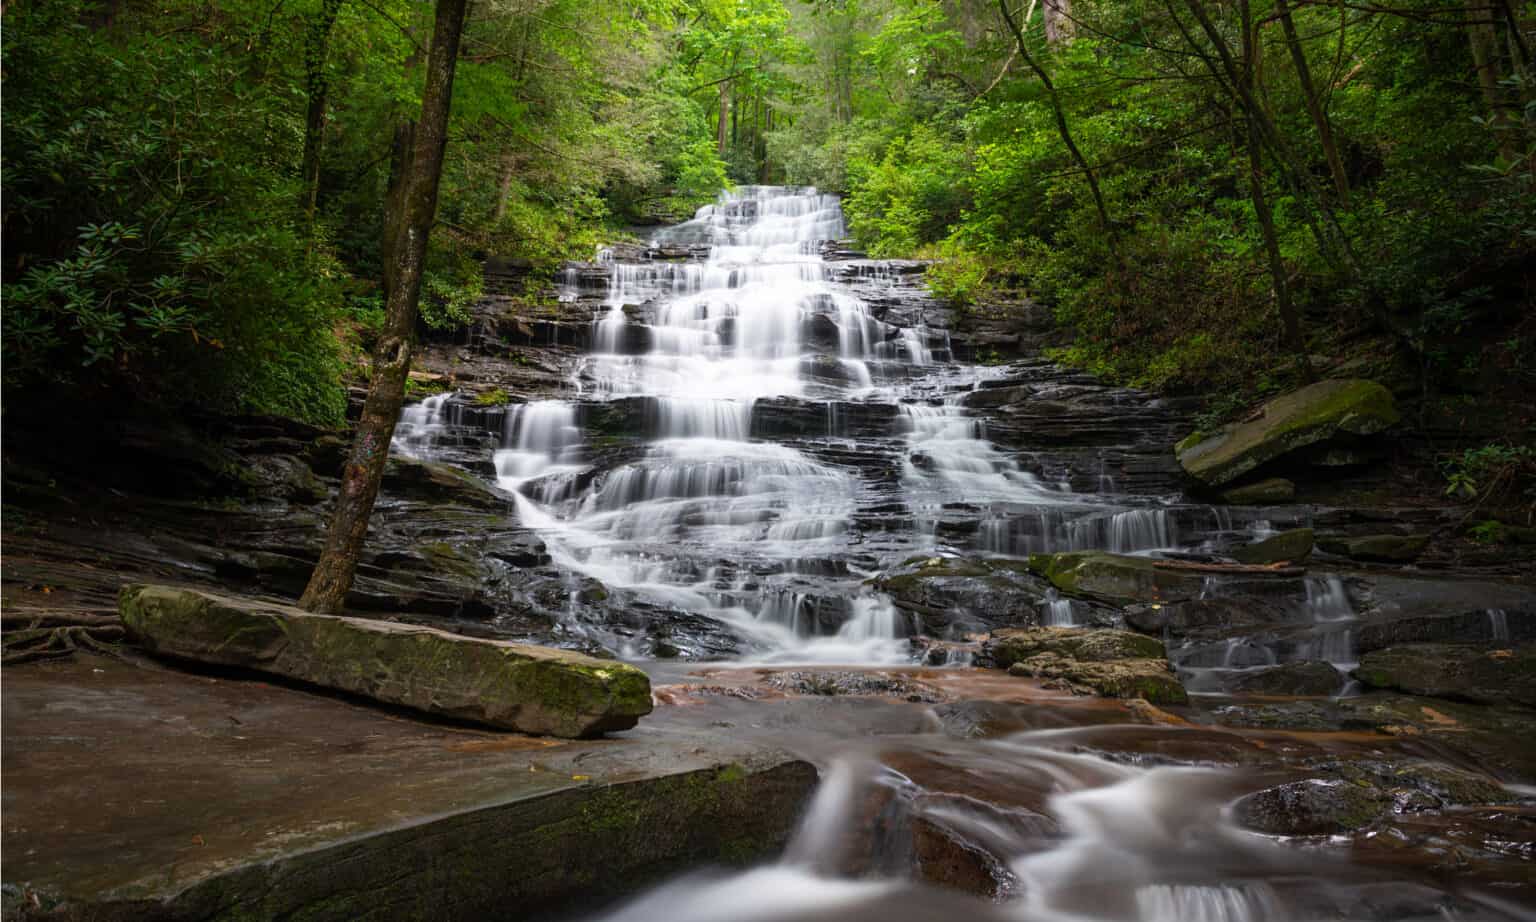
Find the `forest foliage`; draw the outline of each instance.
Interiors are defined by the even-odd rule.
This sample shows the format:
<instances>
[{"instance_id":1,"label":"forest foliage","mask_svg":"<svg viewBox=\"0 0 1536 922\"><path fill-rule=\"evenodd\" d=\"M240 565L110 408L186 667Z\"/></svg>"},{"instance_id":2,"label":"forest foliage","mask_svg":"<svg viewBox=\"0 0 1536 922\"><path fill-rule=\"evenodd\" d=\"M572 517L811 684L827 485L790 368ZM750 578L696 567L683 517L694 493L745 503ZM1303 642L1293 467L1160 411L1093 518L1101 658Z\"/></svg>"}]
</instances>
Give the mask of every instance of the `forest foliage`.
<instances>
[{"instance_id":1,"label":"forest foliage","mask_svg":"<svg viewBox=\"0 0 1536 922\"><path fill-rule=\"evenodd\" d=\"M427 326L461 325L479 292L479 261L489 254L526 260L538 270L583 257L625 224L681 219L731 181L813 184L842 193L853 236L871 255L937 257L929 285L965 310L1001 316L1025 300L1047 305L1074 337L1057 356L1113 379L1161 389L1267 391L1297 382L1321 359L1366 343L1438 387L1488 375L1533 382L1532 267L1536 265L1536 84L1532 80L1533 5L1515 0L1015 0L478 0L466 29L422 314ZM7 8L4 60L5 383L10 394L59 384L337 422L344 408L341 373L351 331L379 318L381 230L397 128L416 106L431 4L399 0L27 0Z\"/></svg>"}]
</instances>

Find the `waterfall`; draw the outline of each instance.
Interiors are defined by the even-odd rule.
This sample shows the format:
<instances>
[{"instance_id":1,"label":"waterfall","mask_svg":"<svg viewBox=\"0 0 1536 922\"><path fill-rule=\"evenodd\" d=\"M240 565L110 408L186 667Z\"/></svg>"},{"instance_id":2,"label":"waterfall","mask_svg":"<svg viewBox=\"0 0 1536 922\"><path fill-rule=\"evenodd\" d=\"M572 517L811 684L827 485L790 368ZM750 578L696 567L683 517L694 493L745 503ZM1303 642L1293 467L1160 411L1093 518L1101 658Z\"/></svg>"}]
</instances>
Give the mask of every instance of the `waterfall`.
<instances>
[{"instance_id":1,"label":"waterfall","mask_svg":"<svg viewBox=\"0 0 1536 922\"><path fill-rule=\"evenodd\" d=\"M404 456L427 460L433 457L436 444L451 424L448 415L449 400L455 395L451 393L442 393L427 397L420 403L403 409L392 439L391 448Z\"/></svg>"}]
</instances>

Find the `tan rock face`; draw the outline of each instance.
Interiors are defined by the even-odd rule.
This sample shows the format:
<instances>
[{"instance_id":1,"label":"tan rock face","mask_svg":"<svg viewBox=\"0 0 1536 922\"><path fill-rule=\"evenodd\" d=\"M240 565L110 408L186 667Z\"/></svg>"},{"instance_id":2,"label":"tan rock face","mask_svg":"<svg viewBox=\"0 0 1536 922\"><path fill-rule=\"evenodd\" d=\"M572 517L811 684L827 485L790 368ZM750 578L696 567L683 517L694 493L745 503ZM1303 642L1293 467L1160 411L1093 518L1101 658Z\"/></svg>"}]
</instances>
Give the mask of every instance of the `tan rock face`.
<instances>
[{"instance_id":1,"label":"tan rock face","mask_svg":"<svg viewBox=\"0 0 1536 922\"><path fill-rule=\"evenodd\" d=\"M1140 698L1159 704L1184 704L1189 698L1166 660L1163 644L1155 638L1125 630L1038 627L997 631L984 647L985 655L997 666L1013 675L1047 680L1047 686L1063 687L1077 694L1097 694L1105 697Z\"/></svg>"},{"instance_id":2,"label":"tan rock face","mask_svg":"<svg viewBox=\"0 0 1536 922\"><path fill-rule=\"evenodd\" d=\"M124 625L152 652L213 664L253 669L428 712L528 733L575 738L632 728L652 707L648 677L635 667L551 648L470 638L426 627L313 614L293 607L170 587L126 586L119 599Z\"/></svg>"}]
</instances>

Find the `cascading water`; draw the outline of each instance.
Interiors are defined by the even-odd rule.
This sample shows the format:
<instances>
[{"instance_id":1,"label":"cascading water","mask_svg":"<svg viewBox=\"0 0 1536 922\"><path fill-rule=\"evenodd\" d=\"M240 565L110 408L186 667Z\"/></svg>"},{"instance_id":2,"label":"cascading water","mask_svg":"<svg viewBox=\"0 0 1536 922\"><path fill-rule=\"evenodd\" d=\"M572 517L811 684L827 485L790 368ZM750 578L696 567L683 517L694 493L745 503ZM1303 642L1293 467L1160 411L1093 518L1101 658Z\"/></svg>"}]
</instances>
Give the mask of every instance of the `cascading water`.
<instances>
[{"instance_id":1,"label":"cascading water","mask_svg":"<svg viewBox=\"0 0 1536 922\"><path fill-rule=\"evenodd\" d=\"M1004 557L1092 548L1139 555L1201 548L1211 554L1290 525L1283 509L1241 511L1183 504L1164 496L1075 492L1065 482L1115 488L1103 457L1087 457L1088 480L1070 478L1054 459L1006 447L1008 419L993 423L971 394L1002 383L992 371L955 362L942 318L923 309L894 317L870 291L895 277L880 265L834 269L820 257L821 245L844 232L837 199L811 190L746 187L655 236L652 259L607 254L561 280L561 296L578 296L605 272L608 289L592 314L592 350L575 364L562 398L508 406L494 461L500 484L515 493L520 522L538 532L568 585L572 614L554 612L574 634L637 658L652 652L642 637L581 622L576 597L594 581L635 601L635 621L659 609L722 626L739 642L737 663L910 664L914 618L868 584L912 559ZM1226 742L1202 768L1176 767L1179 733L1198 743L1208 728L1113 725L1125 710L1055 711L1066 692L1051 701L1029 700L1020 709L1044 729L981 740L947 726L969 701L925 709L921 732L819 723L837 713L922 705L920 701L817 701L815 728L787 732L769 703L744 693L758 711L709 724L795 752L824 766L822 783L782 861L738 874L688 877L639 897L609 917L640 922L741 919L788 922L937 919L1164 922L1259 922L1313 918L1357 918L1354 891L1313 885L1341 867L1238 829L1226 810L1239 788L1235 774L1210 766L1230 757ZM1180 669L1193 691L1220 689L1222 679L1302 658L1350 665L1354 613L1347 587L1334 576L1296 578L1271 635L1209 636ZM970 861L985 852L1000 903L984 904L915 881L918 831L957 840ZM393 447L429 460L453 434L459 406L440 395L406 411ZM1052 593L1018 606L1018 618L1061 627L1102 621L1106 608ZM925 663L965 666L977 645L948 640L926 651ZM1221 601L1230 584L1213 575L1196 601ZM1105 743L1170 733L1143 750ZM1488 611L1494 638L1509 637L1503 613ZM1021 681L977 670L979 683L1012 683ZM939 672L962 684L974 674L951 668Z\"/></svg>"}]
</instances>

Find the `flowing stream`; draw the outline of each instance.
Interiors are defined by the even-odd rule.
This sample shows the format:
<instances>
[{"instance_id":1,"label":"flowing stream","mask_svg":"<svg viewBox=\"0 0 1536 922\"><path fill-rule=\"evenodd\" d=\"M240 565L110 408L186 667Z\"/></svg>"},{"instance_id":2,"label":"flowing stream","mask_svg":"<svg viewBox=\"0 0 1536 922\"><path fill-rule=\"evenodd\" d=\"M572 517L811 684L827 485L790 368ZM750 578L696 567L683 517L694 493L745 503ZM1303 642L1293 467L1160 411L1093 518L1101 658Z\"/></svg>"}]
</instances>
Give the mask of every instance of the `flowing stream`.
<instances>
[{"instance_id":1,"label":"flowing stream","mask_svg":"<svg viewBox=\"0 0 1536 922\"><path fill-rule=\"evenodd\" d=\"M998 447L971 401L999 375L995 368L958 361L939 312L890 322L879 293L896 279L882 264L825 261L822 246L845 235L838 199L811 189L746 186L655 237L650 245L692 258L603 258L609 280L585 356L571 370L565 394L508 408L494 466L523 523L539 532L558 568L657 606L722 623L740 642L738 665L842 664L866 669L911 664L912 618L869 584L872 576L915 557L956 555L1016 559L1031 553L1089 549L1141 554L1196 550L1234 529L1259 538L1273 530L1270 520L1233 523L1229 514L1171 496L1119 493L1107 475L1086 491L1041 459ZM1489 896L1447 895L1241 830L1226 815L1233 797L1262 785L1202 758L1110 755L1173 745L1181 730L1109 725L1103 713L1046 704L1016 710L1035 726L978 740L955 735L923 704L891 704L903 715L892 728L836 725L782 729L760 711L727 723L818 762L824 779L782 861L745 872L688 875L612 910L606 919L636 921L973 919L1241 922L1288 919L1525 918ZM1170 650L1192 687L1288 657L1350 665L1352 607L1346 588L1335 578L1311 581L1284 643L1224 642ZM996 885L992 903L914 881L913 830L935 830L964 847ZM429 455L450 411L436 398L406 411L395 444L399 451ZM591 424L601 411L638 406L643 439L617 442ZM1079 625L1092 609L1052 594L1039 606L1037 624ZM949 524L959 508L981 524L962 533ZM860 429L870 419L889 421L881 434Z\"/></svg>"}]
</instances>

